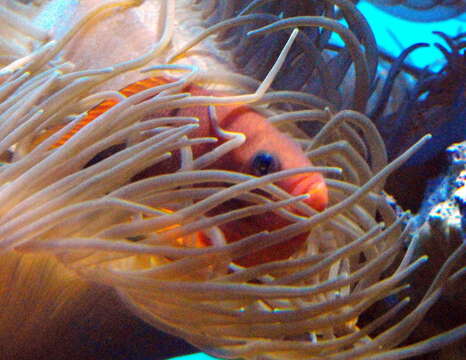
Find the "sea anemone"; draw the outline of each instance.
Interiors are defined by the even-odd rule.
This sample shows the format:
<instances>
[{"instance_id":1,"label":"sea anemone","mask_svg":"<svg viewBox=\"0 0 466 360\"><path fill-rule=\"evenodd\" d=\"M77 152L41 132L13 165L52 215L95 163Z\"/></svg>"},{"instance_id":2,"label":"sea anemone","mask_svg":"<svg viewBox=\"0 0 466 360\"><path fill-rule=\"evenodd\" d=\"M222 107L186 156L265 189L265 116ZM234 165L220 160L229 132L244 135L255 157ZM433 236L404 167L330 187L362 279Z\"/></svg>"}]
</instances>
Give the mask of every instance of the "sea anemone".
<instances>
[{"instance_id":1,"label":"sea anemone","mask_svg":"<svg viewBox=\"0 0 466 360\"><path fill-rule=\"evenodd\" d=\"M389 159L393 159L416 141L419 137L428 132L433 135L433 141L422 148L398 171L389 178L386 189L391 193L401 185L406 189L417 189L446 169L446 148L453 143L464 140L466 125L464 121L466 104L465 82L466 56L464 45L465 32L451 37L441 32L433 32L445 42L446 46L439 43L434 44L444 57L444 64L439 69L431 68L418 69L405 63L408 56L419 49L427 47L428 43L417 43L407 48L393 61L381 92L369 113L381 134L386 145ZM400 199L402 206L417 210L421 202L423 192L409 190L407 195Z\"/></svg>"},{"instance_id":2,"label":"sea anemone","mask_svg":"<svg viewBox=\"0 0 466 360\"><path fill-rule=\"evenodd\" d=\"M406 75L402 70L404 61L409 54L418 49L428 45L424 43L415 44L406 49L394 63L390 71L390 75L385 85L386 94L380 97L380 104L375 107L372 115L390 150L389 158L393 158L412 144L425 132L432 133L436 138L436 146L425 146L417 156L408 162L412 165L420 165L432 159L445 151L446 147L455 142L463 140L466 128L464 123L466 98L464 80L466 76L466 57L464 40L466 36L465 32L451 38L442 32L434 32L445 41L447 47L435 42L435 46L445 58L445 64L437 72L426 68L411 75L415 80L409 89L405 89L406 94L405 99L396 110L381 116L385 104L397 75L401 74Z\"/></svg>"},{"instance_id":3,"label":"sea anemone","mask_svg":"<svg viewBox=\"0 0 466 360\"><path fill-rule=\"evenodd\" d=\"M388 164L384 143L372 121L357 110L365 110L375 70L361 50L357 36L324 18L278 19L262 30L245 14L252 29L250 41L266 41L268 31L297 26L328 27L349 41L339 57L354 59L356 91L333 104L318 89L312 97L295 89L316 86L310 78L292 91L277 91L268 88L275 77L284 82L287 55L299 57L299 49L289 50L298 30L294 30L262 81L233 73L222 73L191 64L186 50L211 32L228 34L228 25L214 25L184 47L169 43L175 30L175 1L161 2L161 33L158 41L141 57L98 69L68 62L62 48L87 40L81 32L103 22L103 18L142 1L108 1L97 6L55 40L32 38L24 31L31 8L15 3L18 20L14 35L29 53L25 54L6 49L2 59L12 58L0 73L0 153L3 161L0 170L0 275L0 345L3 358L39 358L44 350L59 346L55 337L64 331L69 337L79 332L72 323L89 314L97 301L103 300L112 305L104 310L118 312L108 293L114 293L136 316L164 331L182 338L203 351L218 357L253 359L325 358L330 359L401 359L437 349L465 336L465 325L422 342L399 347L439 297L461 281L465 269L458 268L465 251L464 243L457 248L439 270L421 301L406 315L387 328L382 328L410 301L407 296L381 316L362 326L357 319L376 302L407 289L403 281L427 260L425 256L415 259L416 241L408 242L409 226L405 225L406 216L395 212L383 191L384 181L430 138L426 136ZM155 109L175 109L192 105L207 106L227 103L255 105L272 123L295 138L316 166L282 171L260 177L205 167L223 155L218 146L200 159L193 157L193 146L212 142L216 139L191 137L199 119L176 116L151 118ZM274 184L278 179L315 170L325 174L330 197L329 207L319 213ZM220 225L235 226L235 220L272 211L289 225L272 231L261 231L230 244L223 234ZM179 80L143 91L127 98L110 89L129 78L146 76L139 72L171 73ZM244 266L237 259L277 244L283 244L303 232L307 240L292 254L281 259ZM82 119L91 108L108 98L115 98L120 102L88 124L58 148L50 148ZM149 167L170 158L177 151L181 158L178 170L134 181L134 177ZM229 89L236 95L203 97L183 93L183 86L192 82ZM249 205L229 211L210 211L235 198ZM125 147L88 165L98 154L123 142ZM195 239L205 233L213 240L208 246L199 246ZM210 8L232 11L227 2L212 2ZM60 129L36 144L35 140L58 124ZM332 85L329 93L337 91L346 71ZM300 109L275 106L286 99ZM312 138L303 130L310 125L318 130ZM183 63L163 63L182 57L188 60ZM12 31L2 32L6 40L12 39ZM205 2L196 2L205 12L209 9ZM71 356L57 350L55 358ZM300 47L311 48L305 37ZM343 12L350 3L339 1Z\"/></svg>"}]
</instances>

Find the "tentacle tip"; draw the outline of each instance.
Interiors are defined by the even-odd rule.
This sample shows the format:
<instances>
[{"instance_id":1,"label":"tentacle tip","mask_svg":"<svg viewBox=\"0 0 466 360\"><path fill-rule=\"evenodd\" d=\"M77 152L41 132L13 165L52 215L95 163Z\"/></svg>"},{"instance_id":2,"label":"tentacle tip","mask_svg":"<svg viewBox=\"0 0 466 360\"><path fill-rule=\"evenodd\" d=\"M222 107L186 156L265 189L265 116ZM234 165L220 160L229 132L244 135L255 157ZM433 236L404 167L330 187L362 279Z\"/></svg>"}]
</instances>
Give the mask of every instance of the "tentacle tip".
<instances>
[{"instance_id":1,"label":"tentacle tip","mask_svg":"<svg viewBox=\"0 0 466 360\"><path fill-rule=\"evenodd\" d=\"M334 168L334 172L333 173L338 176L342 176L343 174L343 169L341 168Z\"/></svg>"},{"instance_id":2,"label":"tentacle tip","mask_svg":"<svg viewBox=\"0 0 466 360\"><path fill-rule=\"evenodd\" d=\"M420 263L424 263L428 262L429 258L429 256L428 255L424 255L420 257L419 260Z\"/></svg>"},{"instance_id":3,"label":"tentacle tip","mask_svg":"<svg viewBox=\"0 0 466 360\"><path fill-rule=\"evenodd\" d=\"M432 138L432 134L428 133L427 134L423 136L423 140L427 141L431 139Z\"/></svg>"},{"instance_id":4,"label":"tentacle tip","mask_svg":"<svg viewBox=\"0 0 466 360\"><path fill-rule=\"evenodd\" d=\"M262 29L264 28L259 28L257 29L256 29L249 31L246 33L246 37L254 37L260 35L260 34L263 30Z\"/></svg>"},{"instance_id":5,"label":"tentacle tip","mask_svg":"<svg viewBox=\"0 0 466 360\"><path fill-rule=\"evenodd\" d=\"M199 123L191 123L187 125L186 124L186 128L192 130L196 129L200 127Z\"/></svg>"}]
</instances>

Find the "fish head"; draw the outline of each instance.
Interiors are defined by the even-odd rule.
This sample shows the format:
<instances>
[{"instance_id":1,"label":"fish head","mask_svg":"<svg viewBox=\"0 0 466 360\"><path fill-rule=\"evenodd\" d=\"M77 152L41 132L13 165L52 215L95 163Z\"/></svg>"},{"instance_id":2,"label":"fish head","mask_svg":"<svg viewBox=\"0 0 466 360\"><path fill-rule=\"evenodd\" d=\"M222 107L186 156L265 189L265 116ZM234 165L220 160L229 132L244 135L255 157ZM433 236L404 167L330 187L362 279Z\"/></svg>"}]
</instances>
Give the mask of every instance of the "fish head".
<instances>
[{"instance_id":1,"label":"fish head","mask_svg":"<svg viewBox=\"0 0 466 360\"><path fill-rule=\"evenodd\" d=\"M267 121L267 118L249 108L239 108L231 112L227 117L222 119L222 128L226 128L231 131L244 133L246 139L244 143L232 152L227 160L236 166L235 170L257 176L261 176L282 170L302 168L312 166L311 162L301 147L296 141ZM293 196L310 195L303 201L317 211L324 211L328 203L328 191L323 175L318 172L307 172L289 177L276 182L276 184Z\"/></svg>"}]
</instances>

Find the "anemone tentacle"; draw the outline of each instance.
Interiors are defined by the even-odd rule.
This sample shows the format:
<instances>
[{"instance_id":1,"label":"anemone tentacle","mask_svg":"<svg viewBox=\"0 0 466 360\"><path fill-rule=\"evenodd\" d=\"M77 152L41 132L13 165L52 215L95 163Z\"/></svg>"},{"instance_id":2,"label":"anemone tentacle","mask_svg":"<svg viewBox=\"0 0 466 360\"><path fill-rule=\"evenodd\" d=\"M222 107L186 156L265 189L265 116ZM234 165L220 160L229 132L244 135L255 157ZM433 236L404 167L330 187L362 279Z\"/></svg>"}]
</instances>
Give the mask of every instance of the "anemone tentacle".
<instances>
[{"instance_id":1,"label":"anemone tentacle","mask_svg":"<svg viewBox=\"0 0 466 360\"><path fill-rule=\"evenodd\" d=\"M219 77L194 65L176 64L181 55L189 59L189 48L205 40L206 34L217 33L218 40L244 50L252 40L269 44L270 39L252 12L268 5L276 11L285 9L284 1L255 1L234 7L230 1L196 2L211 28L170 56L168 62L152 66L158 52L169 51L174 35L175 1L163 2L162 36L145 54L109 67L95 69L77 68L56 55L75 37L79 37L82 23L96 24L110 7L138 6L141 1L109 1L91 11L58 42L47 42L46 36L35 39L42 44L22 57L16 53L1 73L0 104L0 284L0 343L5 354L19 356L38 328L41 334L31 344L32 353L46 347L50 336L88 311L101 295L115 294L134 314L155 327L182 338L207 353L224 358L265 359L317 358L336 359L403 359L441 347L465 336L464 325L420 343L400 346L442 294L454 287L466 275L460 267L466 250L464 243L450 255L420 302L400 318L400 314L409 302L405 281L428 260L426 256L414 257L416 241L411 241L405 214L397 214L383 190L386 178L431 138L426 136L390 162L382 139L370 119L360 112L341 108L364 109L374 82L376 63L371 36L364 37L365 22L348 1L331 1L307 6L335 17L333 5L338 5L351 27L342 30L333 19L324 19L317 15L295 18L295 7L289 7L284 19L272 19L265 29L313 25L311 29L294 31L271 67L256 79L230 74ZM257 108L270 122L294 138L314 163L313 167L283 170L260 177L208 167L225 154L211 150L201 162L193 155L195 146L210 144L215 150L216 138L192 136L201 119L175 115L154 116L154 111L196 106L213 106L239 104ZM310 98L308 93L269 88L285 79L289 56L299 63L301 54L292 44L302 33L310 39L318 33L316 26L322 31L314 45L323 50L330 31L340 31L353 48L346 48L319 69L318 58L309 73L320 72L322 84L330 83L327 94L338 91L349 66L333 80L328 76L333 64L353 58L359 90L344 99L353 98L345 105L337 99L328 109L324 105L332 102L318 91ZM324 173L330 196L328 207L319 212L304 203L305 196L292 196L274 183L284 178L309 171ZM177 74L177 80L127 97L103 90L112 80L135 71ZM271 212L288 225L272 230L260 231L229 243L222 226L251 216ZM241 259L306 233L305 241L286 257L244 266ZM100 115L59 146L52 147L97 104L110 97L118 100L117 104ZM185 92L186 85L193 83L225 86L236 90L229 96L197 96ZM173 171L135 180L142 171L173 157L177 152L182 159ZM360 320L378 301L399 296L401 300L385 313L365 323ZM104 150L123 143L124 147L95 162L90 162ZM42 141L35 141L57 124L64 127ZM244 43L231 31L236 26L239 33L255 34ZM239 200L247 206L233 209L220 206ZM286 99L300 106L288 108L276 105ZM14 344L3 336L5 332L17 336ZM314 86L311 80L299 86L303 91ZM318 125L312 138L304 129ZM199 244L203 236L213 240L208 244Z\"/></svg>"}]
</instances>

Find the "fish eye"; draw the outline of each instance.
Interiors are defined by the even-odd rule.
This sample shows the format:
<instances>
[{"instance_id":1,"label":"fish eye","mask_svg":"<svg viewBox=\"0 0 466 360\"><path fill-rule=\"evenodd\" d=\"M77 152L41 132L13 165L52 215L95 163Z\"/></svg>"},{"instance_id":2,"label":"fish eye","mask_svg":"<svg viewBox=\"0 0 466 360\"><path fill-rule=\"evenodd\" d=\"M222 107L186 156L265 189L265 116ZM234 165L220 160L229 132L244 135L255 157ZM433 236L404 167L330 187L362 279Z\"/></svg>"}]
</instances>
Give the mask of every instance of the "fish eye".
<instances>
[{"instance_id":1,"label":"fish eye","mask_svg":"<svg viewBox=\"0 0 466 360\"><path fill-rule=\"evenodd\" d=\"M262 151L257 153L252 160L251 164L252 174L257 176L261 176L280 170L280 165L279 161L275 156L268 152Z\"/></svg>"}]
</instances>

